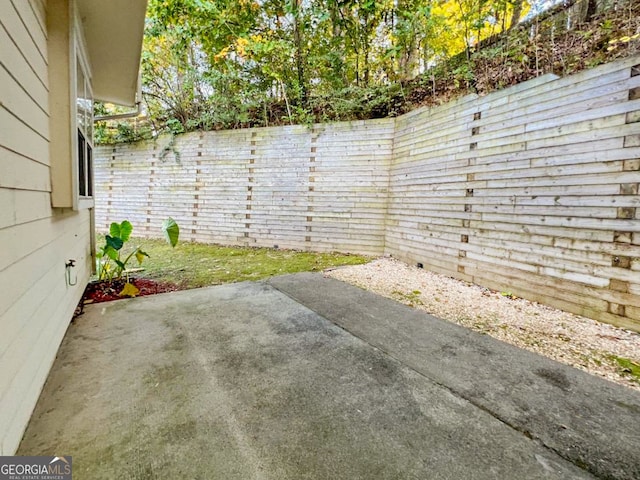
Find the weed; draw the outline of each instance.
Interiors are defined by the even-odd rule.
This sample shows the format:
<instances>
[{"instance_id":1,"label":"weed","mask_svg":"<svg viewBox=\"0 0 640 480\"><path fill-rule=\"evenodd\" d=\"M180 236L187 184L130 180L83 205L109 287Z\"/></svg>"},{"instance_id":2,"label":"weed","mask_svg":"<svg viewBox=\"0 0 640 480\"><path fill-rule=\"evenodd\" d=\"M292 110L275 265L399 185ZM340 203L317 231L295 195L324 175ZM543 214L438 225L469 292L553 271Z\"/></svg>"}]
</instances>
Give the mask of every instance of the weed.
<instances>
[{"instance_id":1,"label":"weed","mask_svg":"<svg viewBox=\"0 0 640 480\"><path fill-rule=\"evenodd\" d=\"M421 291L415 290L409 293L405 293L397 290L392 292L392 295L394 295L402 302L414 308L417 305L425 305L419 297L421 295Z\"/></svg>"},{"instance_id":2,"label":"weed","mask_svg":"<svg viewBox=\"0 0 640 480\"><path fill-rule=\"evenodd\" d=\"M635 382L640 384L640 364L630 359L613 355L608 355L607 358L616 364L617 367L620 374L630 379Z\"/></svg>"}]
</instances>

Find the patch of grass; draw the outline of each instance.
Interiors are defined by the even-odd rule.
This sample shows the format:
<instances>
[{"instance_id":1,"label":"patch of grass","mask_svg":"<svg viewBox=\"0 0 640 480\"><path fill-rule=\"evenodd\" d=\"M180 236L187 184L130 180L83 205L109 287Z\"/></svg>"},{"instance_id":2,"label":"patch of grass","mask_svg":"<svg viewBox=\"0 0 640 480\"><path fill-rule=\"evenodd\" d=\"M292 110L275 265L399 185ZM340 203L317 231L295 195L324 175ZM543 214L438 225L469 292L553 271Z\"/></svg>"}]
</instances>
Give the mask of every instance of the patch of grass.
<instances>
[{"instance_id":1,"label":"patch of grass","mask_svg":"<svg viewBox=\"0 0 640 480\"><path fill-rule=\"evenodd\" d=\"M614 362L617 366L620 374L631 379L633 381L640 384L640 364L637 363L627 358L621 357L614 355L609 355L608 358Z\"/></svg>"},{"instance_id":2,"label":"patch of grass","mask_svg":"<svg viewBox=\"0 0 640 480\"><path fill-rule=\"evenodd\" d=\"M319 253L265 248L235 247L185 242L180 241L176 247L172 248L162 240L132 238L129 243L133 246L140 246L149 256L142 265L145 270L134 275L149 278L157 281L174 283L184 288L192 288L251 280L258 280L272 276L309 271L320 271L327 268L345 265L354 265L366 263L372 259L366 256L338 253ZM98 246L104 241L104 237L99 236L97 240ZM131 265L132 269L138 266L135 261Z\"/></svg>"}]
</instances>

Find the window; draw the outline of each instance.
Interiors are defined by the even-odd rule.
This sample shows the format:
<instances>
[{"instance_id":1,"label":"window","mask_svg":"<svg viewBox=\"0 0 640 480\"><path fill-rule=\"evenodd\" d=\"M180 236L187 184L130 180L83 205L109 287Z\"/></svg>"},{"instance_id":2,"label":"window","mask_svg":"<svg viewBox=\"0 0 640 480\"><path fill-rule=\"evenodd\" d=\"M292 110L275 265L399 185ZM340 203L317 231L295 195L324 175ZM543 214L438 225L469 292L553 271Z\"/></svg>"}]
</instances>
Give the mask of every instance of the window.
<instances>
[{"instance_id":1,"label":"window","mask_svg":"<svg viewBox=\"0 0 640 480\"><path fill-rule=\"evenodd\" d=\"M79 197L83 198L92 197L93 193L92 148L93 150L93 99L90 86L82 58L78 55L76 58L76 103L77 137L77 184Z\"/></svg>"},{"instance_id":2,"label":"window","mask_svg":"<svg viewBox=\"0 0 640 480\"><path fill-rule=\"evenodd\" d=\"M79 210L90 209L94 207L93 167L92 163L93 149L93 100L91 66L86 48L82 21L75 8L79 2L70 2L66 0L49 0L52 5L48 12L48 21L57 28L50 28L47 43L49 58L48 68L49 88L49 96L52 107L49 113L50 147L51 203L52 207Z\"/></svg>"}]
</instances>

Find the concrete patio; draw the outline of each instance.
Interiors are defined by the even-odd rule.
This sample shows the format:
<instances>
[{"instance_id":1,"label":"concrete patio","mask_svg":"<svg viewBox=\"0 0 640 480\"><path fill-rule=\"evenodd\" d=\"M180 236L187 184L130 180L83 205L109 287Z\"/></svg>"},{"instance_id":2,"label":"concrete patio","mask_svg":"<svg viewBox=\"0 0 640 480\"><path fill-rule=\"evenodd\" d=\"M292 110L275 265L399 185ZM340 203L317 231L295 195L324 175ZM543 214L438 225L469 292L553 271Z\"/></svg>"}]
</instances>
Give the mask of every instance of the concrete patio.
<instances>
[{"instance_id":1,"label":"concrete patio","mask_svg":"<svg viewBox=\"0 0 640 480\"><path fill-rule=\"evenodd\" d=\"M70 326L18 453L73 455L74 479L264 479L640 479L640 395L627 389L315 273L275 277L267 282L235 284L93 305Z\"/></svg>"}]
</instances>

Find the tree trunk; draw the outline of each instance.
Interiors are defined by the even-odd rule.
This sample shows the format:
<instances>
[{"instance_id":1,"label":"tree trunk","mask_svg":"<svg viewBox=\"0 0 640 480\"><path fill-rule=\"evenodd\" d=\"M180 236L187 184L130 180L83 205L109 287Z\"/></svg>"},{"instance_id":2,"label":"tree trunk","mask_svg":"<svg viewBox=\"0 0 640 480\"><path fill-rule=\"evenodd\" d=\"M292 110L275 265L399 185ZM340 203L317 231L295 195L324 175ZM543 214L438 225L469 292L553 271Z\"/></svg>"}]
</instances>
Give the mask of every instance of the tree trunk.
<instances>
[{"instance_id":1,"label":"tree trunk","mask_svg":"<svg viewBox=\"0 0 640 480\"><path fill-rule=\"evenodd\" d=\"M293 15L294 19L294 30L295 56L298 83L300 91L300 100L302 108L306 106L308 98L308 93L305 78L305 72L303 54L302 50L303 46L301 29L300 24L300 10L301 0L296 0L296 7Z\"/></svg>"},{"instance_id":2,"label":"tree trunk","mask_svg":"<svg viewBox=\"0 0 640 480\"><path fill-rule=\"evenodd\" d=\"M588 0L587 5L584 22L590 22L598 11L598 4L597 0Z\"/></svg>"},{"instance_id":3,"label":"tree trunk","mask_svg":"<svg viewBox=\"0 0 640 480\"><path fill-rule=\"evenodd\" d=\"M510 30L516 27L520 19L522 12L523 4L523 0L516 0L514 4L514 9L512 13L509 29Z\"/></svg>"}]
</instances>

